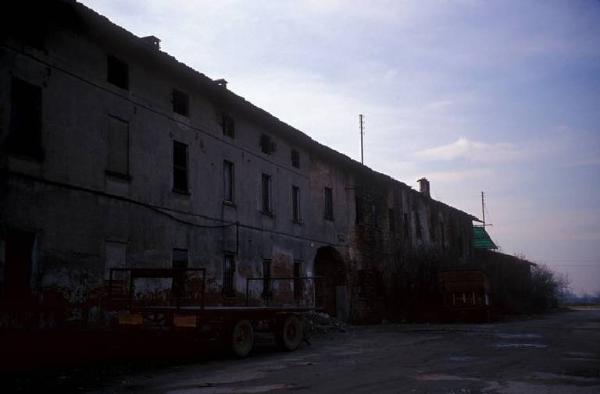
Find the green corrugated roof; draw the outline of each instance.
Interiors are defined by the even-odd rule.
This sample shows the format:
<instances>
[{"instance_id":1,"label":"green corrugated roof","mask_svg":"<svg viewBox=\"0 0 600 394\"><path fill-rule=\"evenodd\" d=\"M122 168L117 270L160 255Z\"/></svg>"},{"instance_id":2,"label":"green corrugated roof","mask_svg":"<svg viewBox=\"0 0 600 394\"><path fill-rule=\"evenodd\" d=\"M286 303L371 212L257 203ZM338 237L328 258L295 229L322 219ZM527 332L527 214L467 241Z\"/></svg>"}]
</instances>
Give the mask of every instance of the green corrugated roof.
<instances>
[{"instance_id":1,"label":"green corrugated roof","mask_svg":"<svg viewBox=\"0 0 600 394\"><path fill-rule=\"evenodd\" d=\"M474 248L491 250L489 249L497 249L497 247L488 234L484 227L480 226L473 226L473 246Z\"/></svg>"}]
</instances>

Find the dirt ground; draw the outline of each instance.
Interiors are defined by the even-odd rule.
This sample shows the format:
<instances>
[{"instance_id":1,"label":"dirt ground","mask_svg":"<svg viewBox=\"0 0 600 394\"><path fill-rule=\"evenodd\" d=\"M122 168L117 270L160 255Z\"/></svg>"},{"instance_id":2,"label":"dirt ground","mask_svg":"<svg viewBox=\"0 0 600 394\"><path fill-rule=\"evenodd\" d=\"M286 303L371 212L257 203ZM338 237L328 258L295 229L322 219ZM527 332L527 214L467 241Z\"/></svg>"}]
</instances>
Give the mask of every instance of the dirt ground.
<instances>
[{"instance_id":1,"label":"dirt ground","mask_svg":"<svg viewBox=\"0 0 600 394\"><path fill-rule=\"evenodd\" d=\"M465 393L600 393L600 309L586 309L551 314L531 319L480 325L390 325L349 327L345 333L333 333L313 338L311 346L305 345L295 352L283 353L266 344L258 347L251 357L241 360L217 356L191 361L171 360L89 366L82 369L48 371L44 376L34 375L22 376L10 389L25 391L32 389L108 393L258 393L294 391L331 393L336 392Z\"/></svg>"}]
</instances>

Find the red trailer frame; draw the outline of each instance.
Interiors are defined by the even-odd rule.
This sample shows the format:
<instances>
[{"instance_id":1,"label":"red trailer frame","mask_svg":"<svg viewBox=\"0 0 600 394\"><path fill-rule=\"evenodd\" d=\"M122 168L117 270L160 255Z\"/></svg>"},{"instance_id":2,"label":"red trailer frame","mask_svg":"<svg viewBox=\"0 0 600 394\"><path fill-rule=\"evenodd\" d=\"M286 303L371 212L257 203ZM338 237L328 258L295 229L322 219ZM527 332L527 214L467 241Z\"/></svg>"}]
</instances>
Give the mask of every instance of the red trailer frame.
<instances>
[{"instance_id":1,"label":"red trailer frame","mask_svg":"<svg viewBox=\"0 0 600 394\"><path fill-rule=\"evenodd\" d=\"M316 306L315 290L320 277L259 277L246 279L245 300L244 305L228 306L206 306L206 270L202 268L112 268L110 271L108 293L108 308L118 312L118 326L142 329L173 329L196 330L203 336L217 338L229 346L236 356L245 357L250 353L254 345L254 331L268 331L273 333L279 346L288 351L295 350L305 338L303 319L303 313L322 309ZM305 282L312 282L312 302L295 297L294 304L273 304L272 297L266 297L263 305L251 306L250 283L263 280L268 279L271 283L279 281L290 281L305 288ZM201 286L190 291L173 291L158 302L151 299L136 300L135 283L137 279L172 279L172 285L176 281L184 286L193 280ZM125 281L115 279L116 273L128 277Z\"/></svg>"}]
</instances>

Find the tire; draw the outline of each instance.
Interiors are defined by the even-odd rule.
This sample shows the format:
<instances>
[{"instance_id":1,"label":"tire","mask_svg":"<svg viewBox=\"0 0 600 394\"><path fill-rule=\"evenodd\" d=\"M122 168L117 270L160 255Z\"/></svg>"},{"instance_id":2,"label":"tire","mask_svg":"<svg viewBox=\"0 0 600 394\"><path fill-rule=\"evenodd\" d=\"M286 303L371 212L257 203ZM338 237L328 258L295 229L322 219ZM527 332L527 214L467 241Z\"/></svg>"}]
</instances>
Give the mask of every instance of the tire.
<instances>
[{"instance_id":1,"label":"tire","mask_svg":"<svg viewBox=\"0 0 600 394\"><path fill-rule=\"evenodd\" d=\"M276 334L276 339L279 347L287 351L292 351L297 349L301 343L304 337L304 331L301 319L294 315L291 315L286 317Z\"/></svg>"},{"instance_id":2,"label":"tire","mask_svg":"<svg viewBox=\"0 0 600 394\"><path fill-rule=\"evenodd\" d=\"M231 341L230 343L233 354L238 357L243 358L247 356L252 351L254 344L254 335L253 328L251 324L248 320L239 320L234 326L231 332Z\"/></svg>"}]
</instances>

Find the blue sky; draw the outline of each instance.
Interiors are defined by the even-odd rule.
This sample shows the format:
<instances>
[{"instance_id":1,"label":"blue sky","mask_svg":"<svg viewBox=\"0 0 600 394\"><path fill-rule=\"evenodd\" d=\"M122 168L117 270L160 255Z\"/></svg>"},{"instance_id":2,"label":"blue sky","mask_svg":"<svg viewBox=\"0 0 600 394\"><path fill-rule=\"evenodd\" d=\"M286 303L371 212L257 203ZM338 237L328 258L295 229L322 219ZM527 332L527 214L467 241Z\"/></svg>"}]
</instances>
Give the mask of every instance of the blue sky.
<instances>
[{"instance_id":1,"label":"blue sky","mask_svg":"<svg viewBox=\"0 0 600 394\"><path fill-rule=\"evenodd\" d=\"M359 160L358 113L366 115L365 164L415 187L417 178L425 176L432 182L432 196L480 217L480 191L486 191L489 232L505 253L520 254L568 275L575 291L600 292L600 1L484 1L468 0L446 1L239 0L203 1L181 0L86 0L82 2L139 36L154 35L160 38L162 49L210 78L225 78L233 91L319 141Z\"/></svg>"}]
</instances>

